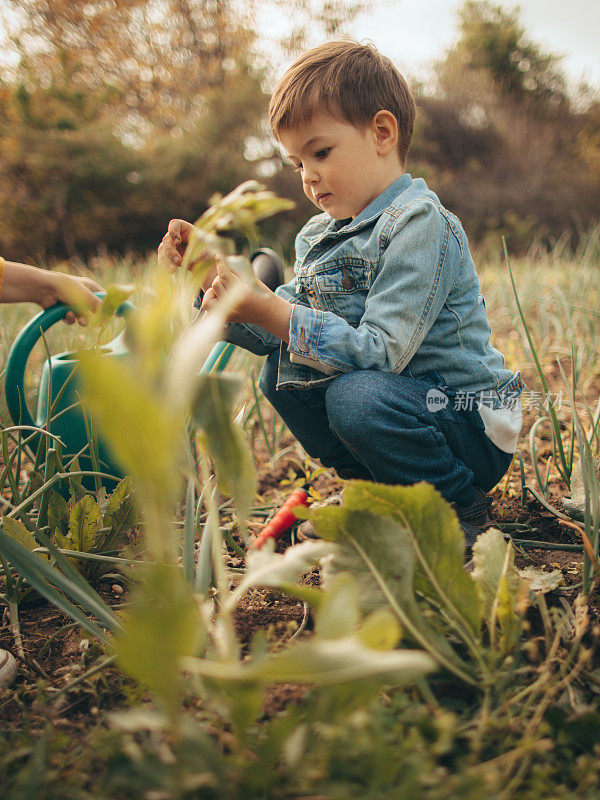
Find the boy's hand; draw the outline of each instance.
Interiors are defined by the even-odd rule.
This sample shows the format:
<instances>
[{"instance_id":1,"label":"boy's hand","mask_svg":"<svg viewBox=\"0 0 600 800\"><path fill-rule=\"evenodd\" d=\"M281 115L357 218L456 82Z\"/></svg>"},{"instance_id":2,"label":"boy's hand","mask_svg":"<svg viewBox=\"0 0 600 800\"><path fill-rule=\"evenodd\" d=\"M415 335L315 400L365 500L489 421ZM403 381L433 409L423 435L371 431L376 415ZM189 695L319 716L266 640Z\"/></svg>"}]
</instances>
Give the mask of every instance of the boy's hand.
<instances>
[{"instance_id":1,"label":"boy's hand","mask_svg":"<svg viewBox=\"0 0 600 800\"><path fill-rule=\"evenodd\" d=\"M180 219L174 219L169 222L167 233L164 236L158 248L158 262L161 267L168 270L170 273L174 273L181 264L188 242L190 234L194 227L191 223ZM210 287L217 274L216 267L205 274L199 287L205 291Z\"/></svg>"},{"instance_id":2,"label":"boy's hand","mask_svg":"<svg viewBox=\"0 0 600 800\"><path fill-rule=\"evenodd\" d=\"M272 292L268 287L259 282L257 287L249 286L231 269L225 258L217 259L216 270L217 274L209 288L205 292L202 304L203 310L209 310L222 298L229 296L230 307L227 313L227 321L252 323L257 325L285 342L289 342L289 329L292 306L288 301Z\"/></svg>"},{"instance_id":3,"label":"boy's hand","mask_svg":"<svg viewBox=\"0 0 600 800\"><path fill-rule=\"evenodd\" d=\"M226 296L234 295L239 298L231 308L227 316L228 322L243 322L248 321L252 314L256 297L261 298L262 294L254 290L239 277L229 266L225 258L217 258L214 277L205 292L202 302L202 309L208 311L220 300Z\"/></svg>"},{"instance_id":4,"label":"boy's hand","mask_svg":"<svg viewBox=\"0 0 600 800\"><path fill-rule=\"evenodd\" d=\"M191 223L180 219L173 219L169 222L168 229L161 242L158 248L158 261L161 266L167 269L172 273L181 265L182 258L187 245L190 233L194 227Z\"/></svg>"}]
</instances>

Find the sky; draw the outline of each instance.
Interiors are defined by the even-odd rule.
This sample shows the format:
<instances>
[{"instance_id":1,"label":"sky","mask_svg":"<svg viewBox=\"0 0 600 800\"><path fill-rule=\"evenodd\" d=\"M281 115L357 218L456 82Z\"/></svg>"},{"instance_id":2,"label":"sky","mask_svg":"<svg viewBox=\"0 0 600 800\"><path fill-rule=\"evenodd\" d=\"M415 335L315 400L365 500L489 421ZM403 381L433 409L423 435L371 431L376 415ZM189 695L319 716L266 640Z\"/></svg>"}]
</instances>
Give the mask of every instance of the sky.
<instances>
[{"instance_id":1,"label":"sky","mask_svg":"<svg viewBox=\"0 0 600 800\"><path fill-rule=\"evenodd\" d=\"M360 41L369 40L394 61L401 71L418 78L427 78L427 67L436 59L442 57L445 51L457 38L457 12L464 0L371 0L373 8L371 12L358 16L348 32ZM583 79L600 89L600 0L493 0L507 9L521 8L520 19L532 39L551 52L564 55L563 66L574 85ZM259 1L259 29L276 39L288 27L288 20L283 17L277 19L273 17L271 4L264 5L270 9L268 15L261 15ZM0 10L6 14L10 12L0 0ZM5 37L0 20L0 44ZM288 66L282 63L281 72Z\"/></svg>"},{"instance_id":2,"label":"sky","mask_svg":"<svg viewBox=\"0 0 600 800\"><path fill-rule=\"evenodd\" d=\"M356 18L349 33L360 41L369 40L394 61L400 70L418 77L426 77L427 66L444 52L457 38L457 10L462 4L462 0L373 0L374 11ZM552 53L564 54L563 67L574 84L584 80L600 88L600 0L521 0L520 4L512 0L499 0L499 4L508 10L520 6L520 20L531 38Z\"/></svg>"}]
</instances>

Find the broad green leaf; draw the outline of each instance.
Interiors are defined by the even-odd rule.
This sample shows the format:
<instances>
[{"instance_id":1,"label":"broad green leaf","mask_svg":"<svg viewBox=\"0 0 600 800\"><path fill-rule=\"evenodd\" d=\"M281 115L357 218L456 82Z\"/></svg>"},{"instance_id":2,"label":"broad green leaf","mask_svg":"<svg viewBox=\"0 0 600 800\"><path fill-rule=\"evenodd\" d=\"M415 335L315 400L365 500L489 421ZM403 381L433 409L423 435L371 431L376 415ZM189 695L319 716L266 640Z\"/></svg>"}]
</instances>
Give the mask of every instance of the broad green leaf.
<instances>
[{"instance_id":1,"label":"broad green leaf","mask_svg":"<svg viewBox=\"0 0 600 800\"><path fill-rule=\"evenodd\" d=\"M240 524L244 526L254 497L256 483L253 458L242 430L234 423L233 405L241 387L241 377L229 375L204 374L198 376L191 409L192 417L201 430L201 438L214 464L220 488L233 498Z\"/></svg>"},{"instance_id":2,"label":"broad green leaf","mask_svg":"<svg viewBox=\"0 0 600 800\"><path fill-rule=\"evenodd\" d=\"M501 644L505 651L511 650L518 641L520 630L520 620L516 610L519 595L515 595L515 586L511 576L507 571L500 576L498 588L495 612L502 633Z\"/></svg>"},{"instance_id":3,"label":"broad green leaf","mask_svg":"<svg viewBox=\"0 0 600 800\"><path fill-rule=\"evenodd\" d=\"M416 603L414 582L415 558L414 533L398 521L370 510L351 509L346 506L347 487L344 497L344 503L341 507L327 506L309 512L317 532L324 538L336 541L337 546L332 556L324 561L321 584L327 589L332 578L340 572L348 572L353 575L359 585L359 598L362 609L368 611L389 605L405 631L422 647L463 680L474 683L471 667L462 662L452 649L447 639L447 631L440 626L439 617L424 614ZM457 621L449 620L453 628L469 646L475 646L472 632L457 613ZM377 507L371 498L371 506Z\"/></svg>"},{"instance_id":4,"label":"broad green leaf","mask_svg":"<svg viewBox=\"0 0 600 800\"><path fill-rule=\"evenodd\" d=\"M135 500L133 480L131 476L125 476L119 483L107 498L103 521L104 526L112 528L112 533L117 536L121 531L134 526L139 522L139 515Z\"/></svg>"},{"instance_id":5,"label":"broad green leaf","mask_svg":"<svg viewBox=\"0 0 600 800\"><path fill-rule=\"evenodd\" d=\"M85 395L86 404L97 414L99 425L117 459L134 478L147 495L161 497L165 506L173 499L179 485L179 468L182 452L183 419L175 413L157 393L154 387L147 384L143 375L135 373L133 365L114 359L105 358L91 350L80 353L81 374Z\"/></svg>"},{"instance_id":6,"label":"broad green leaf","mask_svg":"<svg viewBox=\"0 0 600 800\"><path fill-rule=\"evenodd\" d=\"M417 605L414 592L414 575L415 559L408 531L391 518L380 516L369 511L351 510L343 506L328 506L315 509L311 517L316 529L321 535L337 539L337 546L330 557L324 559L321 580L323 588L327 591L339 573L348 573L356 580L360 605L363 611L371 611L384 607L391 607L400 621L424 648L427 642L441 655L452 659L454 655L441 630L435 630L432 626L433 620L427 621Z\"/></svg>"},{"instance_id":7,"label":"broad green leaf","mask_svg":"<svg viewBox=\"0 0 600 800\"><path fill-rule=\"evenodd\" d=\"M69 519L70 514L68 504L62 495L52 490L50 497L48 509L48 522L51 529L59 530L63 536L67 536Z\"/></svg>"},{"instance_id":8,"label":"broad green leaf","mask_svg":"<svg viewBox=\"0 0 600 800\"><path fill-rule=\"evenodd\" d=\"M288 586L296 581L307 572L326 555L331 553L333 549L329 543L315 541L311 542L307 541L286 549L283 554L273 553L272 544L268 543L260 550L249 550L246 559L246 571L239 583L227 598L226 605L230 609L234 607L245 592L252 587L266 587L286 591Z\"/></svg>"},{"instance_id":9,"label":"broad green leaf","mask_svg":"<svg viewBox=\"0 0 600 800\"><path fill-rule=\"evenodd\" d=\"M66 536L62 534L60 530L56 528L53 535L52 540L57 547L61 549L69 550L73 550L77 549L73 541L70 536Z\"/></svg>"},{"instance_id":10,"label":"broad green leaf","mask_svg":"<svg viewBox=\"0 0 600 800\"><path fill-rule=\"evenodd\" d=\"M315 629L317 635L324 639L335 639L353 635L357 631L360 621L360 613L358 599L358 588L356 582L350 575L342 573L333 580L330 587L325 593L318 611Z\"/></svg>"},{"instance_id":11,"label":"broad green leaf","mask_svg":"<svg viewBox=\"0 0 600 800\"><path fill-rule=\"evenodd\" d=\"M415 571L414 584L415 590L442 606L445 612L454 622L463 627L466 623L473 637L480 637L481 615L481 604L477 591L464 567L464 537L454 510L429 483L421 483L408 487L377 484L365 481L350 481L345 489L343 506L348 509L369 510L376 514L393 519L406 531L415 555Z\"/></svg>"},{"instance_id":12,"label":"broad green leaf","mask_svg":"<svg viewBox=\"0 0 600 800\"><path fill-rule=\"evenodd\" d=\"M144 684L161 699L167 711L172 715L176 713L180 697L181 685L180 675L182 658L196 653L204 635L198 608L191 589L178 570L163 563L153 563L148 566L140 583L136 588L131 605L123 620L123 630L115 639L115 648L123 668L132 676Z\"/></svg>"},{"instance_id":13,"label":"broad green leaf","mask_svg":"<svg viewBox=\"0 0 600 800\"><path fill-rule=\"evenodd\" d=\"M368 647L379 650L389 650L395 647L399 643L402 633L401 629L396 618L388 608L381 608L374 611L365 618L358 633L360 640Z\"/></svg>"},{"instance_id":14,"label":"broad green leaf","mask_svg":"<svg viewBox=\"0 0 600 800\"><path fill-rule=\"evenodd\" d=\"M220 420L220 414L215 409L217 399L219 405L231 410L243 386L243 379L241 375L227 374L220 375L214 374L198 375L193 410L195 422L203 428L209 427Z\"/></svg>"},{"instance_id":15,"label":"broad green leaf","mask_svg":"<svg viewBox=\"0 0 600 800\"><path fill-rule=\"evenodd\" d=\"M195 227L203 231L218 231L234 229L243 232L250 238L255 239L257 234L256 223L265 218L294 207L293 201L278 197L272 192L256 181L250 180L239 185L224 197L218 193L212 195L209 201L211 205L196 222Z\"/></svg>"},{"instance_id":16,"label":"broad green leaf","mask_svg":"<svg viewBox=\"0 0 600 800\"><path fill-rule=\"evenodd\" d=\"M34 535L29 531L21 521L10 517L4 516L2 520L2 527L5 533L13 539L18 542L31 551L39 546L35 539Z\"/></svg>"},{"instance_id":17,"label":"broad green leaf","mask_svg":"<svg viewBox=\"0 0 600 800\"><path fill-rule=\"evenodd\" d=\"M435 662L426 654L420 651L397 650L387 651L368 648L355 636L322 640L317 637L292 644L283 651L262 660L227 663L202 659L187 658L183 660L184 668L192 673L220 681L271 683L297 681L320 685L330 685L374 679L396 685L403 685L418 679L435 668Z\"/></svg>"},{"instance_id":18,"label":"broad green leaf","mask_svg":"<svg viewBox=\"0 0 600 800\"><path fill-rule=\"evenodd\" d=\"M101 304L94 315L93 323L98 326L106 322L112 318L117 310L133 293L133 287L127 286L109 285L105 291L105 296L102 300Z\"/></svg>"},{"instance_id":19,"label":"broad green leaf","mask_svg":"<svg viewBox=\"0 0 600 800\"><path fill-rule=\"evenodd\" d=\"M107 496L106 501L105 515L113 515L124 506L130 507L130 500L134 492L133 480L131 476L125 476L118 484L112 492Z\"/></svg>"},{"instance_id":20,"label":"broad green leaf","mask_svg":"<svg viewBox=\"0 0 600 800\"><path fill-rule=\"evenodd\" d=\"M409 535L405 528L389 517L384 517L367 510L352 510L345 504L341 507L327 506L313 510L311 516L316 532L325 539L334 539L338 544L331 557L324 562L322 584L327 591L339 572L352 574L359 588L359 600L363 610L370 611L388 603L388 598L369 570L365 568L365 560L360 551L365 552L376 569L385 579L386 587L397 601L412 606L416 614L413 598L414 556Z\"/></svg>"},{"instance_id":21,"label":"broad green leaf","mask_svg":"<svg viewBox=\"0 0 600 800\"><path fill-rule=\"evenodd\" d=\"M74 506L71 512L69 522L69 532L75 549L81 552L90 552L94 546L96 535L101 525L101 511L99 506L91 496L86 495Z\"/></svg>"},{"instance_id":22,"label":"broad green leaf","mask_svg":"<svg viewBox=\"0 0 600 800\"><path fill-rule=\"evenodd\" d=\"M474 568L471 574L473 581L481 596L485 620L489 630L492 644L495 640L496 623L500 624L503 650L509 650L514 644L519 634L520 621L517 612L517 604L521 598L526 584L520 580L514 565L514 554L512 546L505 541L502 533L495 529L490 529L478 537L473 549Z\"/></svg>"}]
</instances>

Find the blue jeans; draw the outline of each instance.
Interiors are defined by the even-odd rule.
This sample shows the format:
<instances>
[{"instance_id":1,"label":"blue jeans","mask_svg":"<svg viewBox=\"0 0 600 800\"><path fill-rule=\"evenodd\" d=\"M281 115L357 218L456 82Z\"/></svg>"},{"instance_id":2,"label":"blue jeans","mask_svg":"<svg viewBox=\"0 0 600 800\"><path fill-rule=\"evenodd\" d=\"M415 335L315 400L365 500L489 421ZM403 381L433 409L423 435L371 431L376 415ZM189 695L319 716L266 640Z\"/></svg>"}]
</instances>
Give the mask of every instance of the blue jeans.
<instances>
[{"instance_id":1,"label":"blue jeans","mask_svg":"<svg viewBox=\"0 0 600 800\"><path fill-rule=\"evenodd\" d=\"M278 360L278 350L267 356L258 382L264 394L311 457L318 458L324 466L335 468L341 478L361 478L382 483L411 485L422 480L433 484L448 501L467 506L478 498L476 486L487 492L498 482L509 466L512 455L501 450L486 436L482 419L476 409L457 409L452 401L438 410L428 408L427 396L431 389L440 389L451 399L453 391L436 380L436 376L417 379L406 375L367 370L345 373L333 379L327 386L313 389L276 389Z\"/></svg>"}]
</instances>

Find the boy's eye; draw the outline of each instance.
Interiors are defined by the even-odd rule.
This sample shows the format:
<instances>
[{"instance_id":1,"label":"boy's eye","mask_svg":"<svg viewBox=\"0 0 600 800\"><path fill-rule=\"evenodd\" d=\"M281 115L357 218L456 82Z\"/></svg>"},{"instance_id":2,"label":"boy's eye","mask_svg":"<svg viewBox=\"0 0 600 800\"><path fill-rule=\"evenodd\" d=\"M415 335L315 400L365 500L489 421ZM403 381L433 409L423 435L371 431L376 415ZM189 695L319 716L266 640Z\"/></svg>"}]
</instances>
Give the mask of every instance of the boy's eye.
<instances>
[{"instance_id":1,"label":"boy's eye","mask_svg":"<svg viewBox=\"0 0 600 800\"><path fill-rule=\"evenodd\" d=\"M297 163L299 164L292 164L293 170L295 172L301 172L302 168L302 163Z\"/></svg>"},{"instance_id":2,"label":"boy's eye","mask_svg":"<svg viewBox=\"0 0 600 800\"><path fill-rule=\"evenodd\" d=\"M315 157L319 159L323 159L326 158L330 150L330 148L322 148L315 153Z\"/></svg>"}]
</instances>

